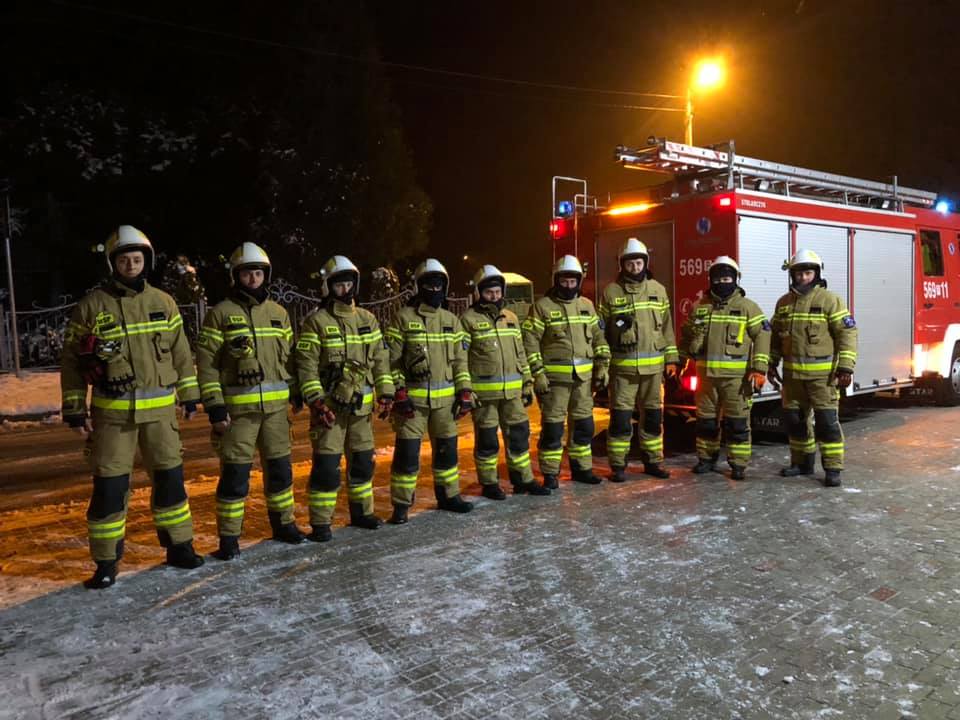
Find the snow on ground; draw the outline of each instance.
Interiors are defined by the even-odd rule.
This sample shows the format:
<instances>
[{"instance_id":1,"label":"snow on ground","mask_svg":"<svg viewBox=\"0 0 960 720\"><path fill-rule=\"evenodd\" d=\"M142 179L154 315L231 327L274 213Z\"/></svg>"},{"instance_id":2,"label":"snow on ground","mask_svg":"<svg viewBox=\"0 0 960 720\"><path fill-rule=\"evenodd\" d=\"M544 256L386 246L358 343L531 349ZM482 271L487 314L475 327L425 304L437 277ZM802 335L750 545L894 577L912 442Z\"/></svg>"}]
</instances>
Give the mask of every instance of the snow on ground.
<instances>
[{"instance_id":1,"label":"snow on ground","mask_svg":"<svg viewBox=\"0 0 960 720\"><path fill-rule=\"evenodd\" d=\"M0 375L0 418L53 413L60 411L60 376L58 372L34 372L24 371L19 378L12 373Z\"/></svg>"}]
</instances>

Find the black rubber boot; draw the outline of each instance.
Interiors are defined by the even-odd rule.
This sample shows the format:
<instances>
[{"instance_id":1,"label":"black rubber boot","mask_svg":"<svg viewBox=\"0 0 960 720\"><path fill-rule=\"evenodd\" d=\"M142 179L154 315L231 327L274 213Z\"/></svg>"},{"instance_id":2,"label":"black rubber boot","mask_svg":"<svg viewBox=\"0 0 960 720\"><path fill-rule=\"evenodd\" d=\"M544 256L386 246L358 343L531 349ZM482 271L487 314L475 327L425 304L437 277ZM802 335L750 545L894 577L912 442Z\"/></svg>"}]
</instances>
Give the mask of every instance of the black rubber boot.
<instances>
[{"instance_id":1,"label":"black rubber boot","mask_svg":"<svg viewBox=\"0 0 960 720\"><path fill-rule=\"evenodd\" d=\"M803 475L810 475L814 474L815 470L814 466L811 464L795 465L791 464L789 467L780 469L780 475L784 477L791 477Z\"/></svg>"},{"instance_id":2,"label":"black rubber boot","mask_svg":"<svg viewBox=\"0 0 960 720\"><path fill-rule=\"evenodd\" d=\"M551 490L548 488L538 484L534 481L524 484L515 485L514 490L514 494L527 494L537 496L546 496L551 495Z\"/></svg>"},{"instance_id":3,"label":"black rubber boot","mask_svg":"<svg viewBox=\"0 0 960 720\"><path fill-rule=\"evenodd\" d=\"M602 482L602 478L595 475L589 470L574 470L572 474L572 479L577 482L594 485Z\"/></svg>"},{"instance_id":4,"label":"black rubber boot","mask_svg":"<svg viewBox=\"0 0 960 720\"><path fill-rule=\"evenodd\" d=\"M115 584L118 568L118 560L110 560L106 561L96 561L96 570L93 576L83 582L84 587L88 589L98 590L108 588Z\"/></svg>"},{"instance_id":5,"label":"black rubber boot","mask_svg":"<svg viewBox=\"0 0 960 720\"><path fill-rule=\"evenodd\" d=\"M473 509L473 504L463 500L459 494L449 497L446 491L446 486L437 484L434 487L439 509L459 513L470 513Z\"/></svg>"},{"instance_id":6,"label":"black rubber boot","mask_svg":"<svg viewBox=\"0 0 960 720\"><path fill-rule=\"evenodd\" d=\"M330 524L319 524L317 525L312 525L311 533L306 536L306 539L312 542L329 542L332 538L332 534Z\"/></svg>"},{"instance_id":7,"label":"black rubber boot","mask_svg":"<svg viewBox=\"0 0 960 720\"><path fill-rule=\"evenodd\" d=\"M670 472L658 463L644 463L644 473L657 478L666 479L670 477Z\"/></svg>"},{"instance_id":8,"label":"black rubber boot","mask_svg":"<svg viewBox=\"0 0 960 720\"><path fill-rule=\"evenodd\" d=\"M731 479L739 481L745 479L745 467L737 465L731 464Z\"/></svg>"},{"instance_id":9,"label":"black rubber boot","mask_svg":"<svg viewBox=\"0 0 960 720\"><path fill-rule=\"evenodd\" d=\"M219 536L219 549L211 554L218 560L227 561L234 559L240 555L239 538L235 536Z\"/></svg>"},{"instance_id":10,"label":"black rubber boot","mask_svg":"<svg viewBox=\"0 0 960 720\"><path fill-rule=\"evenodd\" d=\"M482 487L482 496L489 499L500 501L505 500L507 496L499 484L489 484L491 485L484 484Z\"/></svg>"},{"instance_id":11,"label":"black rubber boot","mask_svg":"<svg viewBox=\"0 0 960 720\"><path fill-rule=\"evenodd\" d=\"M281 520L281 514L278 512L268 512L268 516L272 530L272 539L281 542L294 545L301 544L307 540L294 522L283 524Z\"/></svg>"},{"instance_id":12,"label":"black rubber boot","mask_svg":"<svg viewBox=\"0 0 960 720\"><path fill-rule=\"evenodd\" d=\"M388 521L389 523L397 525L405 524L409 521L408 514L409 508L410 506L397 503L393 503L393 511L391 516Z\"/></svg>"},{"instance_id":13,"label":"black rubber boot","mask_svg":"<svg viewBox=\"0 0 960 720\"><path fill-rule=\"evenodd\" d=\"M204 559L193 550L192 541L187 541L182 543L171 545L167 550L166 564L175 567L183 569L194 569L204 564Z\"/></svg>"},{"instance_id":14,"label":"black rubber boot","mask_svg":"<svg viewBox=\"0 0 960 720\"><path fill-rule=\"evenodd\" d=\"M826 487L837 487L841 486L840 470L826 470L823 484Z\"/></svg>"},{"instance_id":15,"label":"black rubber boot","mask_svg":"<svg viewBox=\"0 0 960 720\"><path fill-rule=\"evenodd\" d=\"M708 460L700 459L691 469L694 474L702 474L716 470L714 460Z\"/></svg>"},{"instance_id":16,"label":"black rubber boot","mask_svg":"<svg viewBox=\"0 0 960 720\"><path fill-rule=\"evenodd\" d=\"M559 489L558 479L557 475L553 474L544 474L543 479L543 487L550 490L554 490Z\"/></svg>"},{"instance_id":17,"label":"black rubber boot","mask_svg":"<svg viewBox=\"0 0 960 720\"><path fill-rule=\"evenodd\" d=\"M625 473L625 467L611 466L611 473L608 478L610 482L618 483L622 483L626 480Z\"/></svg>"},{"instance_id":18,"label":"black rubber boot","mask_svg":"<svg viewBox=\"0 0 960 720\"><path fill-rule=\"evenodd\" d=\"M382 525L382 521L377 516L372 514L368 515L364 515L364 508L362 503L349 503L350 517L350 525L356 527L373 530L377 529Z\"/></svg>"}]
</instances>

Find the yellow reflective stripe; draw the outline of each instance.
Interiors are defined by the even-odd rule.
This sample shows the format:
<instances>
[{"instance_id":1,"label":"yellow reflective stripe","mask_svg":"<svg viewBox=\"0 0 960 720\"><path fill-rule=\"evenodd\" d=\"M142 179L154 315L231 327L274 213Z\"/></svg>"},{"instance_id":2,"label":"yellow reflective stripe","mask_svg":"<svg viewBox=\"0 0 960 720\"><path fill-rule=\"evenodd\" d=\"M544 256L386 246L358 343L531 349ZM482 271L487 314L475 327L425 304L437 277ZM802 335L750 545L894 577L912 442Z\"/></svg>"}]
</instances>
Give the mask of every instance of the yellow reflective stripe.
<instances>
[{"instance_id":1,"label":"yellow reflective stripe","mask_svg":"<svg viewBox=\"0 0 960 720\"><path fill-rule=\"evenodd\" d=\"M437 397L441 398L446 397L453 397L455 393L455 388L452 386L449 387L437 388L432 389L411 387L407 388L409 397L414 398L418 398Z\"/></svg>"},{"instance_id":2,"label":"yellow reflective stripe","mask_svg":"<svg viewBox=\"0 0 960 720\"><path fill-rule=\"evenodd\" d=\"M478 467L486 468L487 469L496 467L498 463L498 455L494 455L489 457L485 457L475 456L475 462Z\"/></svg>"},{"instance_id":3,"label":"yellow reflective stripe","mask_svg":"<svg viewBox=\"0 0 960 720\"><path fill-rule=\"evenodd\" d=\"M188 376L179 380L177 384L178 389L182 389L181 390L199 386L196 376Z\"/></svg>"},{"instance_id":4,"label":"yellow reflective stripe","mask_svg":"<svg viewBox=\"0 0 960 720\"><path fill-rule=\"evenodd\" d=\"M319 337L316 333L308 332L302 332L299 336L299 340L303 340L320 346L321 342Z\"/></svg>"},{"instance_id":5,"label":"yellow reflective stripe","mask_svg":"<svg viewBox=\"0 0 960 720\"><path fill-rule=\"evenodd\" d=\"M543 459L561 459L563 452L562 448L560 449L552 450L548 450L544 449L539 451L539 456Z\"/></svg>"},{"instance_id":6,"label":"yellow reflective stripe","mask_svg":"<svg viewBox=\"0 0 960 720\"><path fill-rule=\"evenodd\" d=\"M401 488L415 488L417 481L417 475L409 475L391 474L390 484Z\"/></svg>"},{"instance_id":7,"label":"yellow reflective stripe","mask_svg":"<svg viewBox=\"0 0 960 720\"><path fill-rule=\"evenodd\" d=\"M159 527L168 527L182 523L190 519L191 515L190 509L188 504L184 504L178 508L172 510L161 512L153 511L154 524Z\"/></svg>"},{"instance_id":8,"label":"yellow reflective stripe","mask_svg":"<svg viewBox=\"0 0 960 720\"><path fill-rule=\"evenodd\" d=\"M850 316L850 310L844 309L839 311L838 311L829 315L829 319L831 322Z\"/></svg>"},{"instance_id":9,"label":"yellow reflective stripe","mask_svg":"<svg viewBox=\"0 0 960 720\"><path fill-rule=\"evenodd\" d=\"M591 453L591 449L590 445L578 446L571 445L567 447L567 451L570 457L577 458L581 458L589 456Z\"/></svg>"},{"instance_id":10,"label":"yellow reflective stripe","mask_svg":"<svg viewBox=\"0 0 960 720\"><path fill-rule=\"evenodd\" d=\"M266 498L267 505L269 510L281 510L294 505L294 495L291 487L289 489L273 495L267 495Z\"/></svg>"},{"instance_id":11,"label":"yellow reflective stripe","mask_svg":"<svg viewBox=\"0 0 960 720\"><path fill-rule=\"evenodd\" d=\"M497 328L496 330L482 331L474 331L469 339L474 341L498 337L521 337L520 329L506 328Z\"/></svg>"},{"instance_id":12,"label":"yellow reflective stripe","mask_svg":"<svg viewBox=\"0 0 960 720\"><path fill-rule=\"evenodd\" d=\"M222 342L224 338L223 333L215 328L207 326L202 328L201 327L200 335L209 337L212 339Z\"/></svg>"},{"instance_id":13,"label":"yellow reflective stripe","mask_svg":"<svg viewBox=\"0 0 960 720\"><path fill-rule=\"evenodd\" d=\"M833 360L813 362L809 362L784 359L783 363L784 369L803 371L821 371L826 370L828 371L833 369Z\"/></svg>"},{"instance_id":14,"label":"yellow reflective stripe","mask_svg":"<svg viewBox=\"0 0 960 720\"><path fill-rule=\"evenodd\" d=\"M458 482L459 478L459 469L457 465L451 468L442 470L434 469L433 473L436 481L439 481L445 484L450 484Z\"/></svg>"},{"instance_id":15,"label":"yellow reflective stripe","mask_svg":"<svg viewBox=\"0 0 960 720\"><path fill-rule=\"evenodd\" d=\"M85 390L78 390L76 391L63 391L62 396L63 400L85 399L87 394Z\"/></svg>"},{"instance_id":16,"label":"yellow reflective stripe","mask_svg":"<svg viewBox=\"0 0 960 720\"><path fill-rule=\"evenodd\" d=\"M175 397L172 391L169 395L153 398L123 399L115 399L94 395L92 402L93 406L101 409L110 410L144 410L153 409L170 406L175 404Z\"/></svg>"},{"instance_id":17,"label":"yellow reflective stripe","mask_svg":"<svg viewBox=\"0 0 960 720\"><path fill-rule=\"evenodd\" d=\"M522 389L522 379L519 380L489 382L472 382L471 389L477 392Z\"/></svg>"},{"instance_id":18,"label":"yellow reflective stripe","mask_svg":"<svg viewBox=\"0 0 960 720\"><path fill-rule=\"evenodd\" d=\"M371 497L373 493L372 481L356 486L349 486L348 493L350 499L361 499L367 497Z\"/></svg>"},{"instance_id":19,"label":"yellow reflective stripe","mask_svg":"<svg viewBox=\"0 0 960 720\"><path fill-rule=\"evenodd\" d=\"M649 367L665 363L663 354L651 357L627 358L623 358L613 357L612 364L617 367Z\"/></svg>"},{"instance_id":20,"label":"yellow reflective stripe","mask_svg":"<svg viewBox=\"0 0 960 720\"><path fill-rule=\"evenodd\" d=\"M88 536L92 539L116 539L124 536L125 532L125 518L115 521L106 522L88 521Z\"/></svg>"},{"instance_id":21,"label":"yellow reflective stripe","mask_svg":"<svg viewBox=\"0 0 960 720\"><path fill-rule=\"evenodd\" d=\"M336 505L336 501L338 494L338 490L332 491L310 491L308 494L308 505L311 507L333 507Z\"/></svg>"}]
</instances>

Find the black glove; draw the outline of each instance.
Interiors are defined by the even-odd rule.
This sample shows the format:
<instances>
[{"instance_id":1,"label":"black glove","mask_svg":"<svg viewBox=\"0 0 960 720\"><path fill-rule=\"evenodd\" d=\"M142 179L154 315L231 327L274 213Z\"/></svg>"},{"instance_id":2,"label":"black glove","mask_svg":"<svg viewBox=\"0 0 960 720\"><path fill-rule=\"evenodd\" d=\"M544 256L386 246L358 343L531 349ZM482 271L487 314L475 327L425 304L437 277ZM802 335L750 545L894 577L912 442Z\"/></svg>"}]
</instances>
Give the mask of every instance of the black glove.
<instances>
[{"instance_id":1,"label":"black glove","mask_svg":"<svg viewBox=\"0 0 960 720\"><path fill-rule=\"evenodd\" d=\"M455 419L458 420L465 416L473 410L475 406L473 400L473 394L471 389L462 389L457 395L454 401L452 410Z\"/></svg>"},{"instance_id":2,"label":"black glove","mask_svg":"<svg viewBox=\"0 0 960 720\"><path fill-rule=\"evenodd\" d=\"M228 412L225 405L217 405L205 408L210 423L213 424L226 421L228 416Z\"/></svg>"},{"instance_id":3,"label":"black glove","mask_svg":"<svg viewBox=\"0 0 960 720\"><path fill-rule=\"evenodd\" d=\"M86 420L86 414L77 414L75 415L67 415L63 416L63 422L67 424L71 428L83 427Z\"/></svg>"},{"instance_id":4,"label":"black glove","mask_svg":"<svg viewBox=\"0 0 960 720\"><path fill-rule=\"evenodd\" d=\"M836 373L836 383L838 388L847 388L851 383L853 374L851 370L837 368Z\"/></svg>"},{"instance_id":5,"label":"black glove","mask_svg":"<svg viewBox=\"0 0 960 720\"><path fill-rule=\"evenodd\" d=\"M181 403L181 406L185 417L193 416L197 411L198 405L198 401L194 400L189 400Z\"/></svg>"}]
</instances>

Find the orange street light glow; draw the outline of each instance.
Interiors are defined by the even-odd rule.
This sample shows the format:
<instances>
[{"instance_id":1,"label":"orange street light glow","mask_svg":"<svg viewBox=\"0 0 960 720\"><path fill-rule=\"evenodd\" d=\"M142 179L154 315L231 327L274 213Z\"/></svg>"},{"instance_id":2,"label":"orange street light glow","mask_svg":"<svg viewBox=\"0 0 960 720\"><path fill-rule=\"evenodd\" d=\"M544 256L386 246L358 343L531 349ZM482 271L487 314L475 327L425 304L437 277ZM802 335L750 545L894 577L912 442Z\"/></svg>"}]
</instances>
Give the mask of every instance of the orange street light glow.
<instances>
[{"instance_id":1,"label":"orange street light glow","mask_svg":"<svg viewBox=\"0 0 960 720\"><path fill-rule=\"evenodd\" d=\"M643 212L655 206L649 203L638 203L634 204L626 205L611 208L605 213L612 216L616 216L640 212Z\"/></svg>"}]
</instances>

